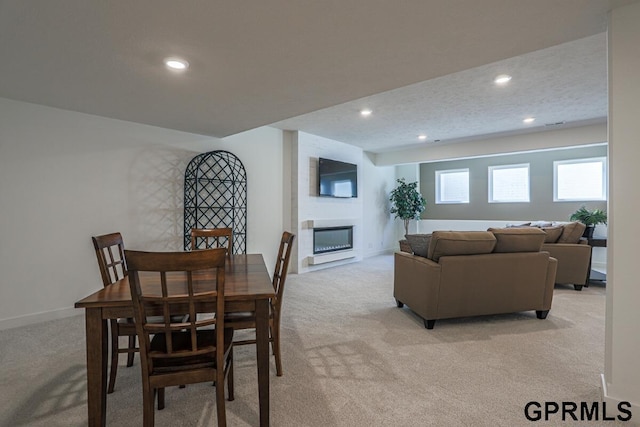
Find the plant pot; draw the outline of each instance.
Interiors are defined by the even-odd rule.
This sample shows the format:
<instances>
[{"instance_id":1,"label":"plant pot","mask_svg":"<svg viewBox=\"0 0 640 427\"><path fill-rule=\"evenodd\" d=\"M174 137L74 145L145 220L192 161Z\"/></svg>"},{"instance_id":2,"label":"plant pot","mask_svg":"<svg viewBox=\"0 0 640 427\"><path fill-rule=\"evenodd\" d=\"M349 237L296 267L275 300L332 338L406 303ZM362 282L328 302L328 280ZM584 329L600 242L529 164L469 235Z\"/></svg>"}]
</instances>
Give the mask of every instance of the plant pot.
<instances>
[{"instance_id":1,"label":"plant pot","mask_svg":"<svg viewBox=\"0 0 640 427\"><path fill-rule=\"evenodd\" d=\"M582 237L589 239L592 239L595 228L595 226L587 226L584 231Z\"/></svg>"}]
</instances>

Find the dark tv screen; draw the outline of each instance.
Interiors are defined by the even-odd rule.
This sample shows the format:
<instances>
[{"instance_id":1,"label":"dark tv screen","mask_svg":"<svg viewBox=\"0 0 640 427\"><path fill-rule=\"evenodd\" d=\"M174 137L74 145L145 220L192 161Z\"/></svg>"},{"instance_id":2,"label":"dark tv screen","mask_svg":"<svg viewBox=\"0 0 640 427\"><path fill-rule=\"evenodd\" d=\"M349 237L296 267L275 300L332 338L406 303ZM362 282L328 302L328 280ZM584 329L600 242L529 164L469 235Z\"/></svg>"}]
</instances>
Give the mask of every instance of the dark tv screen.
<instances>
[{"instance_id":1,"label":"dark tv screen","mask_svg":"<svg viewBox=\"0 0 640 427\"><path fill-rule=\"evenodd\" d=\"M323 158L319 158L318 170L319 196L332 197L353 198L357 197L357 165L349 163L333 160Z\"/></svg>"}]
</instances>

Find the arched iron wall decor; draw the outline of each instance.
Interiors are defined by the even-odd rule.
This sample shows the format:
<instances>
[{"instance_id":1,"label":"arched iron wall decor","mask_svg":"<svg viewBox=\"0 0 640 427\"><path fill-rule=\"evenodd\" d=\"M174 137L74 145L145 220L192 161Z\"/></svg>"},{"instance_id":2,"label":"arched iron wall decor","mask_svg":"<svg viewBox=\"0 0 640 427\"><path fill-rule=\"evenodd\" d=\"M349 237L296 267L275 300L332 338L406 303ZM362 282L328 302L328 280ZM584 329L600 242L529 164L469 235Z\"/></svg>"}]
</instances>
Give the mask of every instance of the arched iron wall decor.
<instances>
[{"instance_id":1,"label":"arched iron wall decor","mask_svg":"<svg viewBox=\"0 0 640 427\"><path fill-rule=\"evenodd\" d=\"M232 250L234 254L246 253L247 190L246 171L241 161L233 154L224 150L217 150L198 155L191 160L185 171L184 190L184 250L191 250L190 232L192 228L214 228L229 227L233 229L233 241Z\"/></svg>"}]
</instances>

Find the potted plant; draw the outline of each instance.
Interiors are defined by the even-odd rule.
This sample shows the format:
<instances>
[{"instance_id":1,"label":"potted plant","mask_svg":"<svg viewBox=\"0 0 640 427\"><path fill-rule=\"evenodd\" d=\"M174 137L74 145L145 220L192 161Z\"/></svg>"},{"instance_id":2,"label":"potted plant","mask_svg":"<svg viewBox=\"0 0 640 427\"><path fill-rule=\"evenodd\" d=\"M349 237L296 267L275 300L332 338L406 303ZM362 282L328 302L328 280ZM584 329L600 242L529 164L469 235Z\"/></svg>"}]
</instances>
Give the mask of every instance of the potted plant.
<instances>
[{"instance_id":1,"label":"potted plant","mask_svg":"<svg viewBox=\"0 0 640 427\"><path fill-rule=\"evenodd\" d=\"M584 232L583 237L592 238L594 229L596 225L601 224L607 224L607 215L606 211L600 209L596 209L590 210L583 205L570 216L570 221L578 221L586 225L586 228Z\"/></svg>"},{"instance_id":2,"label":"potted plant","mask_svg":"<svg viewBox=\"0 0 640 427\"><path fill-rule=\"evenodd\" d=\"M408 229L409 221L413 219L419 219L421 212L425 211L426 202L417 189L418 182L407 183L404 178L397 179L398 186L390 192L390 199L392 205L390 212L395 214L395 218L401 218L404 222L405 235L408 234Z\"/></svg>"}]
</instances>

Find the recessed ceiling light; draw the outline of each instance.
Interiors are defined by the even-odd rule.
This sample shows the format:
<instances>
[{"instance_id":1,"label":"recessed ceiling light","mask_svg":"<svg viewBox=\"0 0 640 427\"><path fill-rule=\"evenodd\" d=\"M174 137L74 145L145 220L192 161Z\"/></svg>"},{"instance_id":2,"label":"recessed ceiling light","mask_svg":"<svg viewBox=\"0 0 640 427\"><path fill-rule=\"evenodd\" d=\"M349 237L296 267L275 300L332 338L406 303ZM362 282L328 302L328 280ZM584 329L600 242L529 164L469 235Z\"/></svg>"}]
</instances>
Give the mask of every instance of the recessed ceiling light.
<instances>
[{"instance_id":1,"label":"recessed ceiling light","mask_svg":"<svg viewBox=\"0 0 640 427\"><path fill-rule=\"evenodd\" d=\"M182 71L186 70L189 66L189 63L185 60L178 58L173 57L169 58L166 58L164 61L165 65L170 69L176 71Z\"/></svg>"},{"instance_id":2,"label":"recessed ceiling light","mask_svg":"<svg viewBox=\"0 0 640 427\"><path fill-rule=\"evenodd\" d=\"M494 79L494 83L498 84L499 85L503 85L509 82L512 78L512 76L505 74L501 74L503 75L499 75Z\"/></svg>"},{"instance_id":3,"label":"recessed ceiling light","mask_svg":"<svg viewBox=\"0 0 640 427\"><path fill-rule=\"evenodd\" d=\"M523 119L523 122L527 124L532 123L536 120L535 119L534 117L530 117Z\"/></svg>"},{"instance_id":4,"label":"recessed ceiling light","mask_svg":"<svg viewBox=\"0 0 640 427\"><path fill-rule=\"evenodd\" d=\"M360 112L361 115L365 117L370 116L372 114L372 110L370 109L362 109Z\"/></svg>"},{"instance_id":5,"label":"recessed ceiling light","mask_svg":"<svg viewBox=\"0 0 640 427\"><path fill-rule=\"evenodd\" d=\"M419 140L423 140L423 141L427 139L427 135L423 134L420 134L418 137Z\"/></svg>"}]
</instances>

